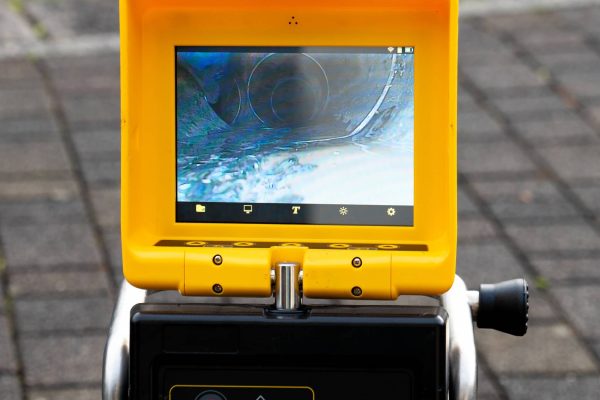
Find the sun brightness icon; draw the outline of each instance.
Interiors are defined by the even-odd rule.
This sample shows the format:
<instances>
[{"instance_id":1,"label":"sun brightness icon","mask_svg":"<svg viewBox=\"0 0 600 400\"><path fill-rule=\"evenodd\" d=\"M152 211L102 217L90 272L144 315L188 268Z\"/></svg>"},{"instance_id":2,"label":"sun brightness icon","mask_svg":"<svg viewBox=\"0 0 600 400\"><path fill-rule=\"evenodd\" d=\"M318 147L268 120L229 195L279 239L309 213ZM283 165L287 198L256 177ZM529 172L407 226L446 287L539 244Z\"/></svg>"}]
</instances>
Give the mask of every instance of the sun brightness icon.
<instances>
[{"instance_id":1,"label":"sun brightness icon","mask_svg":"<svg viewBox=\"0 0 600 400\"><path fill-rule=\"evenodd\" d=\"M339 210L340 215L344 215L343 216L348 214L348 209L345 207L340 207Z\"/></svg>"}]
</instances>

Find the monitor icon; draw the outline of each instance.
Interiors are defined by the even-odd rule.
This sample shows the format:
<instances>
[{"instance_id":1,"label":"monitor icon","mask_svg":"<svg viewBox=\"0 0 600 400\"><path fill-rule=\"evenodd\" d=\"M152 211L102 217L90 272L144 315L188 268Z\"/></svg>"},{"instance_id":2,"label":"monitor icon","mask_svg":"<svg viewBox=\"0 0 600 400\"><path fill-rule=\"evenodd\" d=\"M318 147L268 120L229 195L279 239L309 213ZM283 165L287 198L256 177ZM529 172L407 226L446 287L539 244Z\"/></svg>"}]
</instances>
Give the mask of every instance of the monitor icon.
<instances>
[{"instance_id":1,"label":"monitor icon","mask_svg":"<svg viewBox=\"0 0 600 400\"><path fill-rule=\"evenodd\" d=\"M244 205L243 208L243 212L249 215L250 214L253 212L253 206L251 205Z\"/></svg>"}]
</instances>

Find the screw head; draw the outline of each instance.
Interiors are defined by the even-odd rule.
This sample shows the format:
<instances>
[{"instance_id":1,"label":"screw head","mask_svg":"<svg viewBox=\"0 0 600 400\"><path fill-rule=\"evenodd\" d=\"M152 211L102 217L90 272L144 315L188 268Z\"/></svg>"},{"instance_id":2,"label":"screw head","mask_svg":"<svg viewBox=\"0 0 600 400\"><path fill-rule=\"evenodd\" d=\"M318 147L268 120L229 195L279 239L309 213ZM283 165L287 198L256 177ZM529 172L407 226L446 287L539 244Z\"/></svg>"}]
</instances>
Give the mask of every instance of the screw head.
<instances>
[{"instance_id":1,"label":"screw head","mask_svg":"<svg viewBox=\"0 0 600 400\"><path fill-rule=\"evenodd\" d=\"M214 284L212 288L213 292L217 294L221 294L223 291L223 287L219 284Z\"/></svg>"},{"instance_id":2,"label":"screw head","mask_svg":"<svg viewBox=\"0 0 600 400\"><path fill-rule=\"evenodd\" d=\"M213 263L216 265L221 265L223 261L223 259L221 255L218 254L213 257Z\"/></svg>"},{"instance_id":3,"label":"screw head","mask_svg":"<svg viewBox=\"0 0 600 400\"><path fill-rule=\"evenodd\" d=\"M352 295L356 297L360 297L362 294L362 289L360 287L356 286L357 287L353 287L351 291Z\"/></svg>"},{"instance_id":4,"label":"screw head","mask_svg":"<svg viewBox=\"0 0 600 400\"><path fill-rule=\"evenodd\" d=\"M356 268L360 268L362 266L362 262L361 258L357 257L355 257L352 261L352 266Z\"/></svg>"}]
</instances>

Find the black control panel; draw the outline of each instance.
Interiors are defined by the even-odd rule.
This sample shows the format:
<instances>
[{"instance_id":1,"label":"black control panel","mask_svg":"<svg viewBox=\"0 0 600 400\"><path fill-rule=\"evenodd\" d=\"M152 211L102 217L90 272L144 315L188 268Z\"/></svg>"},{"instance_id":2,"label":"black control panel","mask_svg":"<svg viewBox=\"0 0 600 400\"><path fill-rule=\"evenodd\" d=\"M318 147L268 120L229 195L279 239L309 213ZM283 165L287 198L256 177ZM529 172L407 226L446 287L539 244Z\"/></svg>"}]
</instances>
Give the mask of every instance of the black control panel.
<instances>
[{"instance_id":1,"label":"black control panel","mask_svg":"<svg viewBox=\"0 0 600 400\"><path fill-rule=\"evenodd\" d=\"M283 314L252 306L178 305L141 304L132 309L131 336L130 382L130 399L201 400L361 400L365 399L390 400L430 400L447 399L446 314L443 309L434 307L319 307L292 314Z\"/></svg>"}]
</instances>

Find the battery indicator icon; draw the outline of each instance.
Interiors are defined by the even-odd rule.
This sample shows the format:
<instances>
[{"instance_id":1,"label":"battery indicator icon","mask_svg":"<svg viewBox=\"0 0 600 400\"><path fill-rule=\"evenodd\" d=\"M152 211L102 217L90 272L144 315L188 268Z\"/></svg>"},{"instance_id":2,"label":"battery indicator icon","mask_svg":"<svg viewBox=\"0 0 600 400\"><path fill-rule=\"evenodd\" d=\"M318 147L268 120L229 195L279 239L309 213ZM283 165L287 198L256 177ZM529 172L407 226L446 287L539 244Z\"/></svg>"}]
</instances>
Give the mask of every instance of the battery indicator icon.
<instances>
[{"instance_id":1,"label":"battery indicator icon","mask_svg":"<svg viewBox=\"0 0 600 400\"><path fill-rule=\"evenodd\" d=\"M404 53L407 54L413 54L414 52L414 47L404 47L403 50Z\"/></svg>"}]
</instances>

